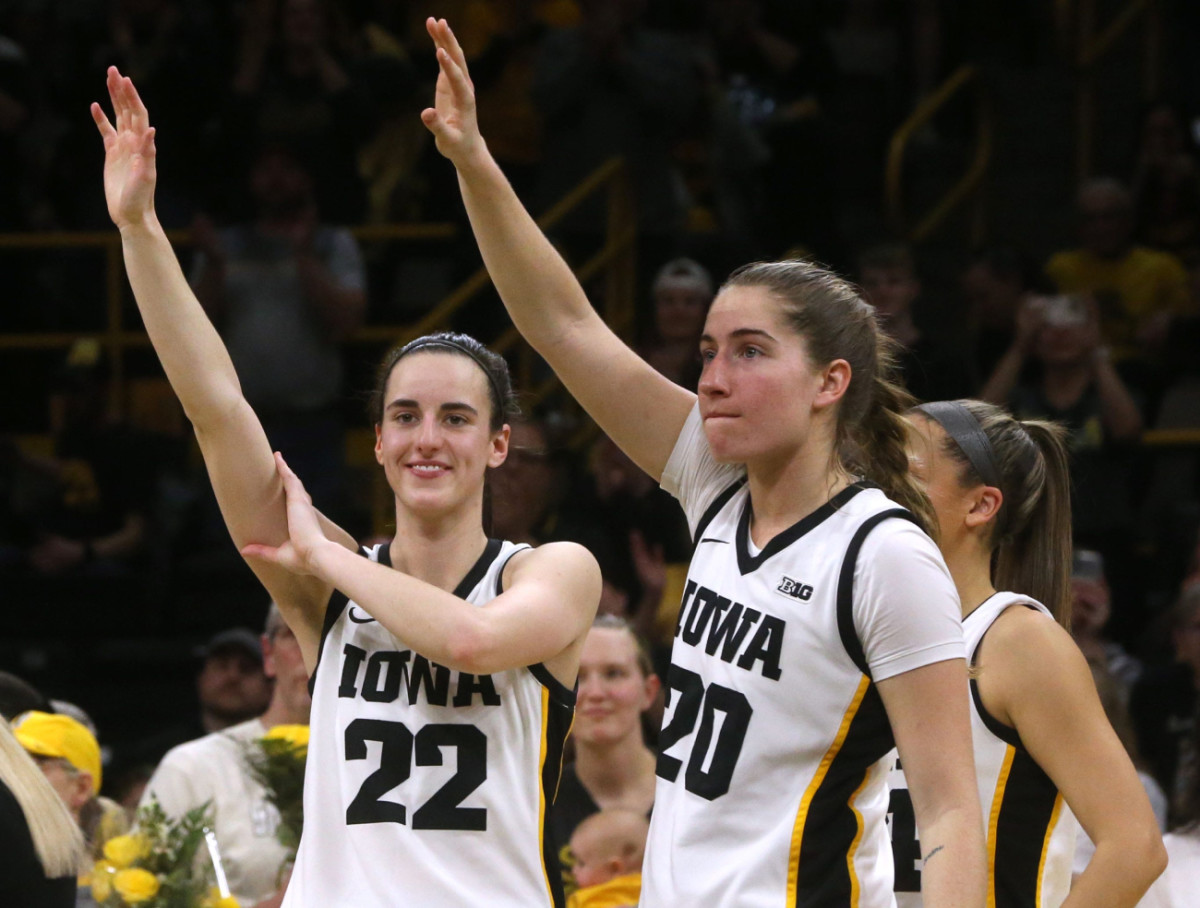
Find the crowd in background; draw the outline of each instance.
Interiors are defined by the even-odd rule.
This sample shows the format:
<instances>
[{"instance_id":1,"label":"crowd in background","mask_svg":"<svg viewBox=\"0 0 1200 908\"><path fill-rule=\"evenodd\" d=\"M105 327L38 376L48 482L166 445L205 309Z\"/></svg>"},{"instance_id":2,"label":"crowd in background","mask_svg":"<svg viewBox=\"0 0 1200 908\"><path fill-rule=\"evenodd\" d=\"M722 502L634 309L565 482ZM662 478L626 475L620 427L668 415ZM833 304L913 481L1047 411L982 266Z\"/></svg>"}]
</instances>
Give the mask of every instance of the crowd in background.
<instances>
[{"instance_id":1,"label":"crowd in background","mask_svg":"<svg viewBox=\"0 0 1200 908\"><path fill-rule=\"evenodd\" d=\"M1054 250L982 247L930 282L920 252L870 228L883 151L894 127L962 52L971 14L936 0L677 0L530 0L322 3L317 0L83 0L61 3L14 0L0 12L0 232L103 229L107 224L100 178L102 151L85 113L111 63L136 80L160 132L159 216L166 226L191 229L190 280L226 340L248 399L319 505L365 540L372 534L371 485L345 458L369 364L344 342L365 324L397 324L424 312L478 264L463 241L435 248L358 243L347 224L463 221L454 177L419 120L437 70L422 25L428 13L450 18L461 36L477 89L481 130L524 201L541 212L613 155L627 160L637 208L640 352L662 373L691 388L699 376L698 336L715 290L732 267L750 259L812 254L854 277L903 351L899 370L919 400L976 397L1067 425L1073 457L1075 633L1167 823L1196 817L1200 697L1200 466L1195 447L1156 451L1139 443L1148 429L1200 428L1200 159L1194 139L1195 94L1152 103L1126 133L1131 152L1126 170L1077 187L1078 232ZM258 626L267 604L232 549L182 423L150 426L112 416L112 366L98 343L84 340L39 366L5 352L0 433L0 571L13 633L34 640L85 626L109 636L159 634L191 641L233 624ZM580 424L573 410L539 408L513 427L513 451L490 483L493 535L518 541L579 540L596 554L606 579L601 611L624 616L652 646L636 677L666 664L690 541L679 509L606 438L572 449ZM272 698L258 637L234 631L213 637L196 661L199 708L174 700L173 719L134 729L116 719L106 795L133 806L156 761L175 743L261 716ZM105 321L103 261L78 249L17 256L5 250L0 333L97 330ZM587 205L558 226L554 238L574 262L597 244L605 213ZM604 807L594 754L607 754L604 732L584 727L574 790ZM613 735L632 755L627 787L645 795L647 752L623 729ZM488 340L500 316L467 311L456 326ZM653 685L630 693L631 715L655 710ZM120 713L111 702L79 704L104 719ZM53 709L45 700L24 700L14 709ZM1013 3L1018 19L1038 5ZM16 438L42 434L41 448Z\"/></svg>"}]
</instances>

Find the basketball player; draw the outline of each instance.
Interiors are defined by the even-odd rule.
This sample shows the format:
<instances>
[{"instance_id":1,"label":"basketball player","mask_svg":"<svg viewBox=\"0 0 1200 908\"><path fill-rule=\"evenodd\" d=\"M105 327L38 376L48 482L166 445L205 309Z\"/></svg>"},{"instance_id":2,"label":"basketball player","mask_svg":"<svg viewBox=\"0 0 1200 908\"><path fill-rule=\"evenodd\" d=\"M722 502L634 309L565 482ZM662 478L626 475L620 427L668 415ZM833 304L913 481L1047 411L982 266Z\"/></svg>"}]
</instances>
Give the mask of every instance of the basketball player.
<instances>
[{"instance_id":1,"label":"basketball player","mask_svg":"<svg viewBox=\"0 0 1200 908\"><path fill-rule=\"evenodd\" d=\"M916 815L926 849L925 887L929 905L982 907L986 873L982 826L971 758L964 649L955 589L936 546L914 521L932 520L928 502L907 474L902 392L890 383L890 350L868 305L837 276L804 262L751 265L735 273L718 294L704 327L699 397L660 376L603 324L569 269L521 206L479 135L465 59L446 22L429 20L440 66L435 105L421 114L440 151L453 162L481 252L513 321L597 422L637 464L681 500L696 540L674 645L642 894L642 906L891 906L893 893L885 818L887 753L894 738L910 772Z\"/></svg>"},{"instance_id":2,"label":"basketball player","mask_svg":"<svg viewBox=\"0 0 1200 908\"><path fill-rule=\"evenodd\" d=\"M536 549L488 539L482 527L484 472L506 459L512 393L504 360L462 335L439 334L415 340L384 359L375 393L376 456L394 493L397 532L393 541L365 550L314 510L300 482L270 449L260 423L242 396L229 357L190 289L154 214L155 134L131 81L111 68L107 76L115 127L96 104L91 108L106 149L105 185L110 214L121 231L128 275L152 341L195 431L231 535L285 616L301 646L313 691L303 838L284 904L290 908L413 905L561 906L556 843L543 832L573 706L577 662L599 598L600 574L590 554L574 544L550 544Z\"/></svg>"},{"instance_id":3,"label":"basketball player","mask_svg":"<svg viewBox=\"0 0 1200 908\"><path fill-rule=\"evenodd\" d=\"M928 491L938 517L940 546L960 594L969 659L976 673L971 677L972 731L981 806L987 825L989 905L1004 908L1075 906L1132 907L1165 866L1165 854L1153 813L1131 762L1105 716L1086 661L1065 628L1070 614L1069 570L1071 555L1069 480L1061 430L1041 421L1019 422L995 406L974 400L925 403L915 411L911 469ZM920 905L920 860L901 772L891 805L898 901L901 907ZM1071 883L1077 819L1098 847L1086 870Z\"/></svg>"}]
</instances>

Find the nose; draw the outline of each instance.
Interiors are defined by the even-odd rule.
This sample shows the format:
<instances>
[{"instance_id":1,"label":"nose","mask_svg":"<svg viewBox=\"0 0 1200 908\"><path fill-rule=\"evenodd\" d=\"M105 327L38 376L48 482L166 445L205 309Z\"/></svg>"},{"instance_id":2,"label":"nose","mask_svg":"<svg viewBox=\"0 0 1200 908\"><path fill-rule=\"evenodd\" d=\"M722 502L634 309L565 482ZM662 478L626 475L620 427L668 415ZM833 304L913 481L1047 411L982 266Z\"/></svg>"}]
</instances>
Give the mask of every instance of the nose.
<instances>
[{"instance_id":1,"label":"nose","mask_svg":"<svg viewBox=\"0 0 1200 908\"><path fill-rule=\"evenodd\" d=\"M417 440L418 447L422 452L435 450L440 447L442 440L442 435L440 423L438 419L431 417L423 420L420 427Z\"/></svg>"},{"instance_id":2,"label":"nose","mask_svg":"<svg viewBox=\"0 0 1200 908\"><path fill-rule=\"evenodd\" d=\"M728 394L728 384L726 370L720 355L716 355L704 362L698 386L698 391L702 396L711 397L720 397Z\"/></svg>"}]
</instances>

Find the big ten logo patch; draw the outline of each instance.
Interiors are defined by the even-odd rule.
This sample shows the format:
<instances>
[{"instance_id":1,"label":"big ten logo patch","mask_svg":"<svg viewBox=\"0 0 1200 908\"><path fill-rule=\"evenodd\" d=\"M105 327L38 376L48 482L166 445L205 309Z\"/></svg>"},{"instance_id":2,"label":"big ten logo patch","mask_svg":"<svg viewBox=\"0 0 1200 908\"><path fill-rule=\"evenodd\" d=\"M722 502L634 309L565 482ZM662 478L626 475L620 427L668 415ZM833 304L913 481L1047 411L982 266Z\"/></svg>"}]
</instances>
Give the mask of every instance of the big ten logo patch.
<instances>
[{"instance_id":1,"label":"big ten logo patch","mask_svg":"<svg viewBox=\"0 0 1200 908\"><path fill-rule=\"evenodd\" d=\"M814 591L812 586L793 579L785 575L777 588L777 592L794 599L801 601L810 601Z\"/></svg>"}]
</instances>

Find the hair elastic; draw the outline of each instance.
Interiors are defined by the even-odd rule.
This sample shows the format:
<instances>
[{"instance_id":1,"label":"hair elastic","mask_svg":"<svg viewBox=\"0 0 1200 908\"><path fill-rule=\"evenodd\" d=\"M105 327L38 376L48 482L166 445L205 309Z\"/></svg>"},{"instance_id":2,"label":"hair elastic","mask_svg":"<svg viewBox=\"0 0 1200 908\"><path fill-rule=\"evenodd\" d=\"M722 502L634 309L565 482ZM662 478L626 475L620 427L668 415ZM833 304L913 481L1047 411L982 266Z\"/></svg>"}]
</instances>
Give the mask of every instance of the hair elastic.
<instances>
[{"instance_id":1,"label":"hair elastic","mask_svg":"<svg viewBox=\"0 0 1200 908\"><path fill-rule=\"evenodd\" d=\"M453 338L441 336L419 338L404 346L396 360L397 362L411 353L430 347L439 347L450 348L463 354L474 360L484 373L496 398L496 403L501 414L505 412L506 402L506 397L502 392L499 384L489 367L477 353Z\"/></svg>"},{"instance_id":2,"label":"hair elastic","mask_svg":"<svg viewBox=\"0 0 1200 908\"><path fill-rule=\"evenodd\" d=\"M919 405L914 409L938 423L956 443L985 484L992 487L1001 488L1000 472L996 464L993 447L974 414L959 401L938 401Z\"/></svg>"}]
</instances>

